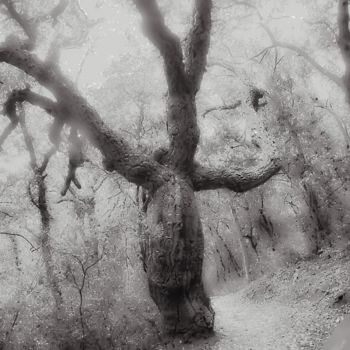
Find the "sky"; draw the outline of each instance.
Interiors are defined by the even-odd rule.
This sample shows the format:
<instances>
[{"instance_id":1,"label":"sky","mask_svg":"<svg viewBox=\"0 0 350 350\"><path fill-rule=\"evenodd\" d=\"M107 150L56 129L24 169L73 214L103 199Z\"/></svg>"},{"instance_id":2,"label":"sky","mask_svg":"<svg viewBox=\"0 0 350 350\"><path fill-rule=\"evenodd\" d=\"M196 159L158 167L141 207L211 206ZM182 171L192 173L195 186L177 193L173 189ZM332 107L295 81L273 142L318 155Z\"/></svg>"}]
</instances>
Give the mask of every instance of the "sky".
<instances>
[{"instance_id":1,"label":"sky","mask_svg":"<svg viewBox=\"0 0 350 350\"><path fill-rule=\"evenodd\" d=\"M135 16L125 9L115 5L109 1L91 0L84 0L80 2L81 7L86 13L90 20L102 20L91 32L88 41L83 48L67 50L62 54L61 62L63 68L69 72L75 77L79 70L80 65L88 50L89 51L80 76L79 83L80 87L88 86L92 84L100 84L103 80L103 73L110 65L113 59L121 55L130 49L130 45L128 33L135 30Z\"/></svg>"}]
</instances>

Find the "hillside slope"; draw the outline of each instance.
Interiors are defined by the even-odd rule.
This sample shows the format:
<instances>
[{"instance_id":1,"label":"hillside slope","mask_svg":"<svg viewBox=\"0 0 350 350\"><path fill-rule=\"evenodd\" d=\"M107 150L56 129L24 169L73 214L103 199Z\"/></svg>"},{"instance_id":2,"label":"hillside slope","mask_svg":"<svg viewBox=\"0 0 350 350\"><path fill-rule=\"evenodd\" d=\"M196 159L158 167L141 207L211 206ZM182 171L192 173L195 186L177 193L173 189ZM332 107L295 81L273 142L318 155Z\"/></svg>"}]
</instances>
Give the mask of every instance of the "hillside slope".
<instances>
[{"instance_id":1,"label":"hillside slope","mask_svg":"<svg viewBox=\"0 0 350 350\"><path fill-rule=\"evenodd\" d=\"M183 344L179 341L173 341L157 349L163 349L238 350L318 350L339 323L341 323L345 315L350 313L350 250L340 251L325 251L318 257L307 261L303 261L283 269L276 273L259 279L237 293L223 296L213 297L213 305L216 311L216 335L210 339Z\"/></svg>"}]
</instances>

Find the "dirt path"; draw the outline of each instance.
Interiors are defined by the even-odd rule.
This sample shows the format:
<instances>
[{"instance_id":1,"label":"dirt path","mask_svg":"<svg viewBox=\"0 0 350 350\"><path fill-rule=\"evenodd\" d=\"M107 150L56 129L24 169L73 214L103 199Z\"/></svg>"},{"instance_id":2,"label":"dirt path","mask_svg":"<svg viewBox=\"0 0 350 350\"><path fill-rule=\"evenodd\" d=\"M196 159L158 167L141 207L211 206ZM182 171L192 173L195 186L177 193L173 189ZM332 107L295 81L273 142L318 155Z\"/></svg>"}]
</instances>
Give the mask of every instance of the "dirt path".
<instances>
[{"instance_id":1,"label":"dirt path","mask_svg":"<svg viewBox=\"0 0 350 350\"><path fill-rule=\"evenodd\" d=\"M191 344L169 344L166 349L183 350L310 350L315 348L312 338L316 336L312 329L318 326L313 322L314 316L314 312L304 305L297 308L282 305L281 303L271 301L262 303L256 303L241 297L240 293L223 296L220 296L212 298L212 303L216 313L216 326L215 328L216 336L206 340L196 341Z\"/></svg>"},{"instance_id":2,"label":"dirt path","mask_svg":"<svg viewBox=\"0 0 350 350\"><path fill-rule=\"evenodd\" d=\"M236 293L212 298L212 304L216 313L215 330L216 336L190 344L174 343L168 345L166 349L179 350L328 350L350 349L350 335L349 331L350 323L350 248L343 250L326 251L321 256L311 260L306 260L282 269L276 273L262 277Z\"/></svg>"},{"instance_id":3,"label":"dirt path","mask_svg":"<svg viewBox=\"0 0 350 350\"><path fill-rule=\"evenodd\" d=\"M269 303L260 304L244 300L238 295L228 295L219 297L213 298L213 305L216 311L216 330L218 337L217 343L212 345L208 348L215 350L227 350L231 349L238 350L289 350L310 349L311 344L304 339L303 330L310 318L310 312L306 309L296 309L273 302Z\"/></svg>"}]
</instances>

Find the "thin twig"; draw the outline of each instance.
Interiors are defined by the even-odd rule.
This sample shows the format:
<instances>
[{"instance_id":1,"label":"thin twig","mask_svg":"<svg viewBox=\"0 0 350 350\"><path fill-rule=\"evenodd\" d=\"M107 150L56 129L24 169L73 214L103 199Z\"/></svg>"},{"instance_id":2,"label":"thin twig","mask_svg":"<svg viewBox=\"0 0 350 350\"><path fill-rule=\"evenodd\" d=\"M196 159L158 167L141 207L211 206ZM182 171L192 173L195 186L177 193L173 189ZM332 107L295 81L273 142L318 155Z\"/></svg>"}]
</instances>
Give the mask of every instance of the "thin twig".
<instances>
[{"instance_id":1,"label":"thin twig","mask_svg":"<svg viewBox=\"0 0 350 350\"><path fill-rule=\"evenodd\" d=\"M224 105L212 107L206 110L202 115L203 119L204 118L210 113L214 111L215 111L234 110L240 106L242 102L240 100L232 104L228 105Z\"/></svg>"},{"instance_id":2,"label":"thin twig","mask_svg":"<svg viewBox=\"0 0 350 350\"><path fill-rule=\"evenodd\" d=\"M15 236L20 237L26 241L31 247L31 251L34 251L38 249L38 248L35 247L27 238L20 234L7 232L0 232L0 235L2 235Z\"/></svg>"}]
</instances>

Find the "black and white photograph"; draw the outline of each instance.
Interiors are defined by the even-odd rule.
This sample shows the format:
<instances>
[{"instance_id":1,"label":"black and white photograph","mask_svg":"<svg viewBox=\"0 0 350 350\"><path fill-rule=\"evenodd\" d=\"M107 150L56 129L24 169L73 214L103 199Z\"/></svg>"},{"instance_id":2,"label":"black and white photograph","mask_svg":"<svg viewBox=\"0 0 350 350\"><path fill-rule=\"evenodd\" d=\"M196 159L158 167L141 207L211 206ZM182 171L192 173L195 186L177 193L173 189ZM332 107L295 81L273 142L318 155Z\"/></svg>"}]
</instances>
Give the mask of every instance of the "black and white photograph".
<instances>
[{"instance_id":1,"label":"black and white photograph","mask_svg":"<svg viewBox=\"0 0 350 350\"><path fill-rule=\"evenodd\" d=\"M0 0L0 350L350 350L350 0Z\"/></svg>"}]
</instances>

